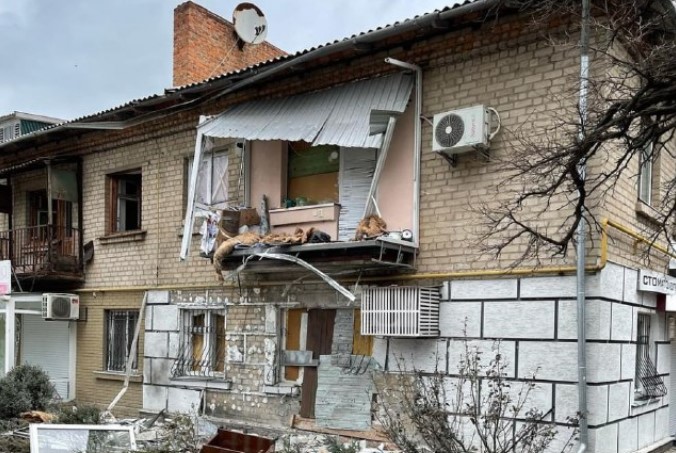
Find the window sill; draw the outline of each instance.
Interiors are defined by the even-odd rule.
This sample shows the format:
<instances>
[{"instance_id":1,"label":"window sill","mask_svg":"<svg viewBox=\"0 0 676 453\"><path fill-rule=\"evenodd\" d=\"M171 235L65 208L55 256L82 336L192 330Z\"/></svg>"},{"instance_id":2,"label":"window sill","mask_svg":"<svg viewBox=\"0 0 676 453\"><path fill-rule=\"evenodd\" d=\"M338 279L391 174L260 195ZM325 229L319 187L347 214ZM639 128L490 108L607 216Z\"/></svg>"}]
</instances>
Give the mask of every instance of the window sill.
<instances>
[{"instance_id":1,"label":"window sill","mask_svg":"<svg viewBox=\"0 0 676 453\"><path fill-rule=\"evenodd\" d=\"M298 384L283 384L271 385L266 385L262 386L262 392L267 394L280 395L300 396L300 388Z\"/></svg>"},{"instance_id":2,"label":"window sill","mask_svg":"<svg viewBox=\"0 0 676 453\"><path fill-rule=\"evenodd\" d=\"M132 230L134 231L129 231L113 233L98 238L99 242L103 245L118 243L124 243L142 241L144 240L147 233L147 230Z\"/></svg>"},{"instance_id":3,"label":"window sill","mask_svg":"<svg viewBox=\"0 0 676 453\"><path fill-rule=\"evenodd\" d=\"M658 403L661 399L661 397L647 397L643 396L637 391L632 400L631 405L632 408L639 408L653 404Z\"/></svg>"},{"instance_id":4,"label":"window sill","mask_svg":"<svg viewBox=\"0 0 676 453\"><path fill-rule=\"evenodd\" d=\"M178 376L174 377L171 377L171 381L180 382L187 385L191 384L198 385L207 383L214 384L220 389L226 390L230 390L232 387L232 381L228 380L221 376Z\"/></svg>"},{"instance_id":5,"label":"window sill","mask_svg":"<svg viewBox=\"0 0 676 453\"><path fill-rule=\"evenodd\" d=\"M114 381L124 381L126 376L125 372L107 371L94 371L95 379ZM143 378L142 374L140 374L138 370L133 370L130 376L130 382L142 383Z\"/></svg>"},{"instance_id":6,"label":"window sill","mask_svg":"<svg viewBox=\"0 0 676 453\"><path fill-rule=\"evenodd\" d=\"M646 220L655 225L660 225L660 213L656 209L642 201L638 200L636 203L635 210L638 216Z\"/></svg>"}]
</instances>

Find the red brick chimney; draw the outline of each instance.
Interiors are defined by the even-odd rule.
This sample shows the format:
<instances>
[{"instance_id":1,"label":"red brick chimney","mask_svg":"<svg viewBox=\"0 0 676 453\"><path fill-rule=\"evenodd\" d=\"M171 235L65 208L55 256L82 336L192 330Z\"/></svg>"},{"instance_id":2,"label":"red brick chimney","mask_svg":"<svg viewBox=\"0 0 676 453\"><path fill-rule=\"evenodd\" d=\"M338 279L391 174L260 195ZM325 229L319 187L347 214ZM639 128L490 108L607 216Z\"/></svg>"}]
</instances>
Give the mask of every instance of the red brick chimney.
<instances>
[{"instance_id":1,"label":"red brick chimney","mask_svg":"<svg viewBox=\"0 0 676 453\"><path fill-rule=\"evenodd\" d=\"M200 81L221 74L246 67L287 53L267 42L256 45L239 43L232 23L190 0L176 7L174 13L173 86L180 86Z\"/></svg>"}]
</instances>

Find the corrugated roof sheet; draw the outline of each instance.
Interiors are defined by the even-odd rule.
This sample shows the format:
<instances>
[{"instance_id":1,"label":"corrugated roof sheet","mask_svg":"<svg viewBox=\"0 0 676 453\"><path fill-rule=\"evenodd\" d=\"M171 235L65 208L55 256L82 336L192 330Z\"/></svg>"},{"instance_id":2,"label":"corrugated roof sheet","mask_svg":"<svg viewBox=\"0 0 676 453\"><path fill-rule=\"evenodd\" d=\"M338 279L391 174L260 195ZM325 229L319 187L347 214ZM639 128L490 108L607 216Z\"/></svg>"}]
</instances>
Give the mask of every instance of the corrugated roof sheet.
<instances>
[{"instance_id":1,"label":"corrugated roof sheet","mask_svg":"<svg viewBox=\"0 0 676 453\"><path fill-rule=\"evenodd\" d=\"M414 82L412 76L403 73L390 76L359 81L316 92L283 98L258 100L240 104L233 107L201 126L201 130L206 136L226 138L238 138L250 140L271 140L306 141L316 145L327 144L360 148L378 148L383 137L370 135L370 113L375 110L402 113L405 109L410 97Z\"/></svg>"}]
</instances>

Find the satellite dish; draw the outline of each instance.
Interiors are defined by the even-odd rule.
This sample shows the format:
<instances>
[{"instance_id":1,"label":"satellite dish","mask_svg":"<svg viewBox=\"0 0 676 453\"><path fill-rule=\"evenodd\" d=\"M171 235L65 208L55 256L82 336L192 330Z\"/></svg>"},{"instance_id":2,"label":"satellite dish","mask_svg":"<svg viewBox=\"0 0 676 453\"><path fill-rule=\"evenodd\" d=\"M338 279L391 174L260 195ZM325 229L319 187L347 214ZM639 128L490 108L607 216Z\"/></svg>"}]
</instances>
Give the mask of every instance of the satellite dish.
<instances>
[{"instance_id":1,"label":"satellite dish","mask_svg":"<svg viewBox=\"0 0 676 453\"><path fill-rule=\"evenodd\" d=\"M251 3L240 3L235 9L233 13L233 22L235 30L241 40L247 43L254 44L259 44L265 41L267 34L267 21L262 11L255 5Z\"/></svg>"}]
</instances>

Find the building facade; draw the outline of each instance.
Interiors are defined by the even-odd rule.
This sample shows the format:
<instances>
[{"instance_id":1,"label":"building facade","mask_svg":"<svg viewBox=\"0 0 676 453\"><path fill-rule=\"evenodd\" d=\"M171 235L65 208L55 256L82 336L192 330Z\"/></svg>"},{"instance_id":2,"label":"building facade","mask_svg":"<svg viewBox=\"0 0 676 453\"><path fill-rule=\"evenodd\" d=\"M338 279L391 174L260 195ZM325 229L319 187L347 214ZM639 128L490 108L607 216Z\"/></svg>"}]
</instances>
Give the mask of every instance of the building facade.
<instances>
[{"instance_id":1,"label":"building facade","mask_svg":"<svg viewBox=\"0 0 676 453\"><path fill-rule=\"evenodd\" d=\"M79 128L58 127L1 145L0 169L12 190L12 210L5 217L14 270L31 293L77 293L81 320L61 323L75 334L74 399L107 406L121 387L134 324L141 319L143 327L129 390L118 405L119 413L195 411L215 418L282 427L294 422L313 427L370 431L375 423L371 402L379 397L367 371L399 372L400 363L427 373L442 372L452 384L465 341L491 355L497 344L507 361L506 376L516 382L537 381L531 400L564 435L578 410L576 279L574 259L541 257L540 264L511 265L520 255L522 243L507 248L498 259L482 253L476 242L482 221L476 206L509 196L497 186L507 177L501 162L519 144L509 132L530 125L531 134L538 134L538 120L562 108L559 98L570 89L580 68L576 48L544 42L543 35L566 36L570 30L563 21L534 27L526 14L507 9L483 21L491 2L478 0L252 67L142 100L143 110L127 105L75 121ZM596 204L594 215L605 220L588 245L586 297L588 419L591 451L629 452L667 442L675 431L670 376L673 365L667 305L669 256L655 248L643 254L661 184L673 178L674 162L663 152L651 175L652 197L642 196L635 177L618 180L615 193ZM224 281L220 281L211 260L201 257L199 228L212 207L259 207L265 194L273 233L322 230L333 240L248 249L242 236L228 253L213 255ZM478 105L497 110L503 130L490 140L489 157L472 150L449 160L433 149L433 116ZM409 242L396 235L355 242L353 232L365 214L378 212L390 231L412 233ZM431 324L420 330L420 310L423 301L430 303ZM552 209L542 221L549 225L561 222L563 214ZM589 172L602 171L609 162L590 162ZM35 192L60 193L49 204ZM381 302L387 323L369 303ZM121 130L96 129L115 122ZM202 98L202 102L184 107L185 100ZM639 174L639 162L630 163L634 175ZM396 296L403 305L392 309Z\"/></svg>"}]
</instances>

